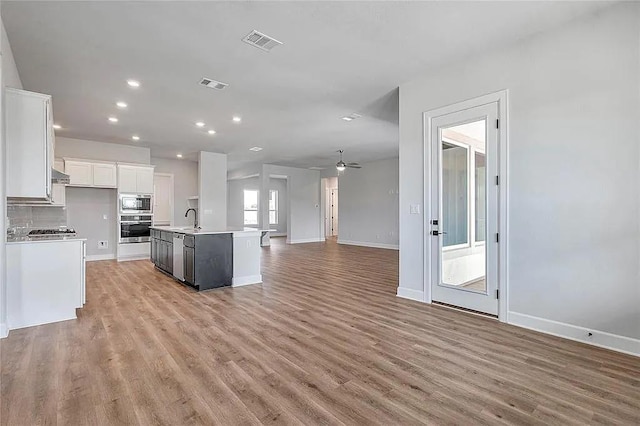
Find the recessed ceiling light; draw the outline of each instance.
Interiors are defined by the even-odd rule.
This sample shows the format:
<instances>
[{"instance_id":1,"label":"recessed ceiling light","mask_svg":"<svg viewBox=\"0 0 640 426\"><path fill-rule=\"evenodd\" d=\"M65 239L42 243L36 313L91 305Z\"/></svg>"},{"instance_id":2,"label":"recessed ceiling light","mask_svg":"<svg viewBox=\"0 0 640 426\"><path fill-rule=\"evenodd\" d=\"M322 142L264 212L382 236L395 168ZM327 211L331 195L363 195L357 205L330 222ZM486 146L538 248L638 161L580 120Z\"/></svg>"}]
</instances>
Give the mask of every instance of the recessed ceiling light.
<instances>
[{"instance_id":1,"label":"recessed ceiling light","mask_svg":"<svg viewBox=\"0 0 640 426\"><path fill-rule=\"evenodd\" d=\"M131 87L132 87L136 88L140 86L140 83L136 80L135 80L129 79L131 80L127 80L127 84Z\"/></svg>"},{"instance_id":2,"label":"recessed ceiling light","mask_svg":"<svg viewBox=\"0 0 640 426\"><path fill-rule=\"evenodd\" d=\"M54 124L53 127L54 129L59 130L62 128L61 125L57 124Z\"/></svg>"},{"instance_id":3,"label":"recessed ceiling light","mask_svg":"<svg viewBox=\"0 0 640 426\"><path fill-rule=\"evenodd\" d=\"M253 147L248 150L252 151L257 152L262 150L264 148L259 147L255 146L257 147Z\"/></svg>"},{"instance_id":4,"label":"recessed ceiling light","mask_svg":"<svg viewBox=\"0 0 640 426\"><path fill-rule=\"evenodd\" d=\"M117 107L120 108L127 108L127 103L120 101L116 103Z\"/></svg>"},{"instance_id":5,"label":"recessed ceiling light","mask_svg":"<svg viewBox=\"0 0 640 426\"><path fill-rule=\"evenodd\" d=\"M209 131L208 129L208 133L209 135L213 135L217 132L215 130L211 129Z\"/></svg>"},{"instance_id":6,"label":"recessed ceiling light","mask_svg":"<svg viewBox=\"0 0 640 426\"><path fill-rule=\"evenodd\" d=\"M135 141L141 140L140 139L140 137L136 135L134 135L130 138Z\"/></svg>"},{"instance_id":7,"label":"recessed ceiling light","mask_svg":"<svg viewBox=\"0 0 640 426\"><path fill-rule=\"evenodd\" d=\"M233 122L239 123L240 121L241 123L241 117L237 116L235 116L232 118Z\"/></svg>"},{"instance_id":8,"label":"recessed ceiling light","mask_svg":"<svg viewBox=\"0 0 640 426\"><path fill-rule=\"evenodd\" d=\"M343 120L347 121L351 121L353 120L361 117L361 115L357 113L353 113L347 116L342 117Z\"/></svg>"},{"instance_id":9,"label":"recessed ceiling light","mask_svg":"<svg viewBox=\"0 0 640 426\"><path fill-rule=\"evenodd\" d=\"M183 157L182 154L177 154L176 157L178 158L182 158Z\"/></svg>"},{"instance_id":10,"label":"recessed ceiling light","mask_svg":"<svg viewBox=\"0 0 640 426\"><path fill-rule=\"evenodd\" d=\"M204 127L205 125L205 123L200 121L198 122L197 122L194 124L198 127Z\"/></svg>"},{"instance_id":11,"label":"recessed ceiling light","mask_svg":"<svg viewBox=\"0 0 640 426\"><path fill-rule=\"evenodd\" d=\"M114 117L109 117L108 120L113 123L117 123L118 122L118 118Z\"/></svg>"}]
</instances>

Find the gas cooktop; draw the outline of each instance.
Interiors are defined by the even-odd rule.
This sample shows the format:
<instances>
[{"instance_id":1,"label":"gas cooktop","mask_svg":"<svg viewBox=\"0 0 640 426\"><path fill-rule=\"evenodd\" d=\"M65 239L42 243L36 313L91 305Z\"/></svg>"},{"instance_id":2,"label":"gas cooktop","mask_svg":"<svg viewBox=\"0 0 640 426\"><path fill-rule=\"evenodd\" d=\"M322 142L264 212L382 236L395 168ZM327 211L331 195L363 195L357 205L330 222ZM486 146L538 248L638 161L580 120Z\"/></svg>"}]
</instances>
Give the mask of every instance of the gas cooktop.
<instances>
[{"instance_id":1,"label":"gas cooktop","mask_svg":"<svg viewBox=\"0 0 640 426\"><path fill-rule=\"evenodd\" d=\"M74 229L70 228L61 228L57 229L36 229L32 230L28 233L28 237L31 239L60 238L61 237L72 237L77 235Z\"/></svg>"}]
</instances>

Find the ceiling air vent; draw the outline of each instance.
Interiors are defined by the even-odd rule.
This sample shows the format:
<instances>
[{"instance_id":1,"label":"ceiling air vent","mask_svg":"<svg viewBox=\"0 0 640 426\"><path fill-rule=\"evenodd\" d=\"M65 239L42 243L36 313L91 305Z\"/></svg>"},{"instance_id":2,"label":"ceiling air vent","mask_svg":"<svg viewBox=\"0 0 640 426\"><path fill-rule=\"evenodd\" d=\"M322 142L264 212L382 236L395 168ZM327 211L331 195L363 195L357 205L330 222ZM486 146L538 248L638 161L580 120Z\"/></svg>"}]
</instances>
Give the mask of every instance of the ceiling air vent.
<instances>
[{"instance_id":1,"label":"ceiling air vent","mask_svg":"<svg viewBox=\"0 0 640 426\"><path fill-rule=\"evenodd\" d=\"M199 84L206 87L219 90L225 89L228 85L227 83L220 82L212 79L206 78L202 78L202 79Z\"/></svg>"},{"instance_id":2,"label":"ceiling air vent","mask_svg":"<svg viewBox=\"0 0 640 426\"><path fill-rule=\"evenodd\" d=\"M241 40L244 42L260 49L268 52L278 45L282 45L283 43L275 39L257 31L253 30L245 37Z\"/></svg>"}]
</instances>

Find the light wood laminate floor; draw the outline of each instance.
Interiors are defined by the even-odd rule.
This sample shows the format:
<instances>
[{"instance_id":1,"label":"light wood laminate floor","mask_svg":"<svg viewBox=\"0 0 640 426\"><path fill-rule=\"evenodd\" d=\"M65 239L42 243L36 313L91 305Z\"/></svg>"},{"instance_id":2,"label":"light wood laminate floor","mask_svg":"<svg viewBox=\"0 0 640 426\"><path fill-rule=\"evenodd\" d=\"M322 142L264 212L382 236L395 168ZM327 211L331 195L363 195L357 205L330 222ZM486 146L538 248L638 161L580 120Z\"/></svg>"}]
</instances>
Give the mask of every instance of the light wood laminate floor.
<instances>
[{"instance_id":1,"label":"light wood laminate floor","mask_svg":"<svg viewBox=\"0 0 640 426\"><path fill-rule=\"evenodd\" d=\"M317 424L403 425L408 424L640 424L640 359L503 324L495 320L396 298L398 255L396 251L317 243L288 246L274 238L272 247L263 249L264 284L197 293L154 270L149 261L117 263L113 261L92 262L87 265L87 303L77 320L13 331L1 343L1 425L58 425Z\"/></svg>"}]
</instances>

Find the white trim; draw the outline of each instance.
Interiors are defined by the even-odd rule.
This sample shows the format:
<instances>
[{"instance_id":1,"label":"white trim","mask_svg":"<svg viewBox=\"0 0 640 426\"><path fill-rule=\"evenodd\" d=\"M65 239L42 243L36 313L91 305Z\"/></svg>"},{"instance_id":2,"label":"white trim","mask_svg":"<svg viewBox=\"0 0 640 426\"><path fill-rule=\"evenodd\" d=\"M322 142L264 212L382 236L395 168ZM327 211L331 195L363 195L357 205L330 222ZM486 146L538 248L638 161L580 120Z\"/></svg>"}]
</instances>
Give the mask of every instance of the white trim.
<instances>
[{"instance_id":1,"label":"white trim","mask_svg":"<svg viewBox=\"0 0 640 426\"><path fill-rule=\"evenodd\" d=\"M287 233L285 232L272 232L270 231L269 233L270 237L286 237L287 235Z\"/></svg>"},{"instance_id":2,"label":"white trim","mask_svg":"<svg viewBox=\"0 0 640 426\"><path fill-rule=\"evenodd\" d=\"M424 293L421 291L402 287L398 287L397 290L397 297L403 298L420 302L424 302Z\"/></svg>"},{"instance_id":3,"label":"white trim","mask_svg":"<svg viewBox=\"0 0 640 426\"><path fill-rule=\"evenodd\" d=\"M287 239L286 243L289 244L312 243L310 242L325 242L324 238L315 237L315 238L293 240Z\"/></svg>"},{"instance_id":4,"label":"white trim","mask_svg":"<svg viewBox=\"0 0 640 426\"><path fill-rule=\"evenodd\" d=\"M262 283L262 275L260 274L258 275L254 275L238 277L233 277L232 280L232 287L238 287L247 285L256 284Z\"/></svg>"},{"instance_id":5,"label":"white trim","mask_svg":"<svg viewBox=\"0 0 640 426\"><path fill-rule=\"evenodd\" d=\"M399 250L399 245L395 244L374 243L368 242L354 241L346 240L342 240L338 238L338 244L350 245L367 247L385 249Z\"/></svg>"},{"instance_id":6,"label":"white trim","mask_svg":"<svg viewBox=\"0 0 640 426\"><path fill-rule=\"evenodd\" d=\"M508 316L508 296L509 292L508 269L508 225L509 221L508 210L508 174L509 170L508 129L508 104L509 90L500 91L428 111L423 113L423 183L424 187L423 200L423 251L424 255L423 270L423 302L432 303L431 286L431 253L429 216L431 211L431 189L430 182L431 176L429 172L432 162L431 147L432 119L444 115L496 102L498 103L498 117L500 124L498 131L499 170L500 184L498 197L499 205L498 209L499 221L498 226L501 237L498 249L498 287L500 294L500 298L498 302L498 319L502 322L507 322Z\"/></svg>"},{"instance_id":7,"label":"white trim","mask_svg":"<svg viewBox=\"0 0 640 426\"><path fill-rule=\"evenodd\" d=\"M110 260L116 259L116 255L112 253L110 254L89 255L86 256L85 260L89 262L91 261L95 261Z\"/></svg>"},{"instance_id":8,"label":"white trim","mask_svg":"<svg viewBox=\"0 0 640 426\"><path fill-rule=\"evenodd\" d=\"M147 254L145 255L140 255L122 256L117 258L118 263L119 262L126 261L145 260L149 260L150 256Z\"/></svg>"},{"instance_id":9,"label":"white trim","mask_svg":"<svg viewBox=\"0 0 640 426\"><path fill-rule=\"evenodd\" d=\"M624 353L637 356L640 356L640 339L636 339L573 325L515 312L511 311L509 314L509 324L552 335ZM587 333L593 333L590 338Z\"/></svg>"},{"instance_id":10,"label":"white trim","mask_svg":"<svg viewBox=\"0 0 640 426\"><path fill-rule=\"evenodd\" d=\"M0 339L8 337L9 331L6 325L6 323L0 323Z\"/></svg>"}]
</instances>

